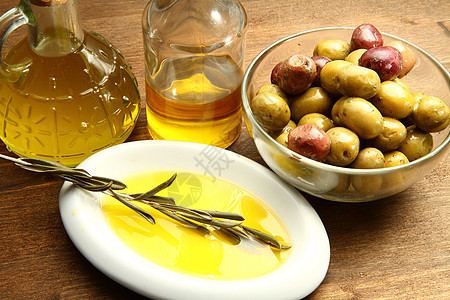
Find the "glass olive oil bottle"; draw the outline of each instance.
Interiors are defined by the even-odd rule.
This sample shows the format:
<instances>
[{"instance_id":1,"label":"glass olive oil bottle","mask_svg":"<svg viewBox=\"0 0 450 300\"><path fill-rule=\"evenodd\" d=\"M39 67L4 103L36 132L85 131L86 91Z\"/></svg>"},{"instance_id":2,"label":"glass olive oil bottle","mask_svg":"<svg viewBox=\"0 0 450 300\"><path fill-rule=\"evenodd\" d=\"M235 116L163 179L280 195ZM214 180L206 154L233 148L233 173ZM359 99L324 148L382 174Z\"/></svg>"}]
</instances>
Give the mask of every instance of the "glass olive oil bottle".
<instances>
[{"instance_id":1,"label":"glass olive oil bottle","mask_svg":"<svg viewBox=\"0 0 450 300\"><path fill-rule=\"evenodd\" d=\"M144 10L142 23L146 71L146 109L149 134L155 139L178 140L196 142L226 148L238 138L242 128L241 94L240 90L243 73L243 66L247 20L246 12L238 0L150 0Z\"/></svg>"}]
</instances>

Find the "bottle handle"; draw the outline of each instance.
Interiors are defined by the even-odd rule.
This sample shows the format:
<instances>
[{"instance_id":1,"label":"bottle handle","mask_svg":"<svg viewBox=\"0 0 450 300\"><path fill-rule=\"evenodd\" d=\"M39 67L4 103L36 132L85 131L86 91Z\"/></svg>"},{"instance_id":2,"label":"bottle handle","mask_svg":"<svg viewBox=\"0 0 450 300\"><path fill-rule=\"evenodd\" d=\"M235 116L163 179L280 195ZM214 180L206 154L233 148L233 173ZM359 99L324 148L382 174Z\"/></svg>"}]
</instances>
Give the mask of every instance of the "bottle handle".
<instances>
[{"instance_id":1,"label":"bottle handle","mask_svg":"<svg viewBox=\"0 0 450 300\"><path fill-rule=\"evenodd\" d=\"M5 80L11 82L17 81L20 77L21 73L29 64L29 62L22 63L13 65L7 64L3 59L3 55L2 51L4 43L11 32L21 26L27 24L29 19L26 14L23 10L23 1L21 1L21 4L17 7L11 9L4 14L0 18L0 79Z\"/></svg>"}]
</instances>

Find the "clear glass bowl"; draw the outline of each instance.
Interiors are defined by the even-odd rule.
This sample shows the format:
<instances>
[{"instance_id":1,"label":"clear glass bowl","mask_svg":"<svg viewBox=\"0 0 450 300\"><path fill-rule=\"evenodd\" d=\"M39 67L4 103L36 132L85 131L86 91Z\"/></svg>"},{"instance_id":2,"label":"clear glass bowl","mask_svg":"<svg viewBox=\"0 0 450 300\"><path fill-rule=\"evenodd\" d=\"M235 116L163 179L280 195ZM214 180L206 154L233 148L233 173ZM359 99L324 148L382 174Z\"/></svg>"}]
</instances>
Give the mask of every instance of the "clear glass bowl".
<instances>
[{"instance_id":1,"label":"clear glass bowl","mask_svg":"<svg viewBox=\"0 0 450 300\"><path fill-rule=\"evenodd\" d=\"M278 62L296 53L311 55L316 44L327 39L341 39L349 42L354 28L344 27L330 27L301 32L282 39L269 46L256 56L250 64L243 78L242 95L245 122L250 135L253 139L260 154L264 160L273 171L286 181L303 192L325 199L343 202L364 202L384 198L398 193L408 188L422 178L436 166L444 157L450 142L450 126L443 131L433 134L434 142L434 147L431 153L421 158L401 166L379 169L357 169L335 166L315 161L302 156L292 151L275 141L256 121L252 114L249 103L261 86L270 82L270 75L273 68ZM409 87L412 92L422 92L429 96L435 96L446 102L450 107L450 74L438 61L425 51L405 40L386 33L382 33L385 45L394 40L399 40L407 44L416 55L416 63L413 70L402 79ZM351 183L357 181L362 183L363 189L355 190Z\"/></svg>"}]
</instances>

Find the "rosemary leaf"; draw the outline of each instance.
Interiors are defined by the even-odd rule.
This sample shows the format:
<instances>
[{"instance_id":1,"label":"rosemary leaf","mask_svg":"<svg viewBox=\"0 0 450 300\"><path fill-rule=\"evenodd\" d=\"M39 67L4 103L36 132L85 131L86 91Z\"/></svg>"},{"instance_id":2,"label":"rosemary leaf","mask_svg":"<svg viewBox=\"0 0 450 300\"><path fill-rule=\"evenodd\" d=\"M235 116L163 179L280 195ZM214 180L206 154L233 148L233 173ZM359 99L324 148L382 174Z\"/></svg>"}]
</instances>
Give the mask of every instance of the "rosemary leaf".
<instances>
[{"instance_id":1,"label":"rosemary leaf","mask_svg":"<svg viewBox=\"0 0 450 300\"><path fill-rule=\"evenodd\" d=\"M228 228L229 227L233 227L241 225L242 222L235 222L224 220L213 219L209 221L199 218L195 216L185 216L185 217L195 221L202 222L206 224L222 227Z\"/></svg>"},{"instance_id":2,"label":"rosemary leaf","mask_svg":"<svg viewBox=\"0 0 450 300\"><path fill-rule=\"evenodd\" d=\"M233 231L232 229L234 228L224 228L216 226L213 226L213 228L223 235L225 237L226 237L231 244L236 245L240 243L241 242L241 238L239 234L235 233L234 229Z\"/></svg>"},{"instance_id":3,"label":"rosemary leaf","mask_svg":"<svg viewBox=\"0 0 450 300\"><path fill-rule=\"evenodd\" d=\"M130 208L139 214L145 219L152 224L156 224L155 220L148 212L133 204L129 201L126 199L125 199L119 194L110 189L106 191L107 193L108 194L112 196L126 206Z\"/></svg>"},{"instance_id":4,"label":"rosemary leaf","mask_svg":"<svg viewBox=\"0 0 450 300\"><path fill-rule=\"evenodd\" d=\"M77 185L84 189L86 189L93 192L102 192L111 189L112 183L112 182L107 183L103 184L95 184L93 183L85 185L83 184L78 184L74 182Z\"/></svg>"},{"instance_id":5,"label":"rosemary leaf","mask_svg":"<svg viewBox=\"0 0 450 300\"><path fill-rule=\"evenodd\" d=\"M113 180L108 178L98 177L94 176L94 177L89 178L89 180L85 180L86 182L100 187L103 186L108 186L113 190L121 190L127 187L126 186L125 184L120 182L121 181ZM83 181L84 179L77 176L76 176L79 180Z\"/></svg>"},{"instance_id":6,"label":"rosemary leaf","mask_svg":"<svg viewBox=\"0 0 450 300\"><path fill-rule=\"evenodd\" d=\"M149 204L152 202L168 204L176 205L175 199L171 197L158 196L154 195L155 196L152 196L147 199L140 199L135 201L138 201L145 204ZM135 200L134 198L130 199L131 200ZM136 195L141 195L139 194L133 194ZM134 195L130 195L130 196L134 197L132 196Z\"/></svg>"},{"instance_id":7,"label":"rosemary leaf","mask_svg":"<svg viewBox=\"0 0 450 300\"><path fill-rule=\"evenodd\" d=\"M198 230L204 235L210 235L210 231L205 227L198 224L190 221L173 213L162 208L158 208L156 205L155 208L156 209L164 214L188 227Z\"/></svg>"},{"instance_id":8,"label":"rosemary leaf","mask_svg":"<svg viewBox=\"0 0 450 300\"><path fill-rule=\"evenodd\" d=\"M109 188L119 190L126 188L125 184L117 180L98 176L92 176L86 171L82 169L72 168L66 167L54 162L49 162L38 159L33 159L29 158L27 159L21 159L27 164L23 164L15 163L20 167L26 170L43 173L48 173L57 176L61 177L72 182L77 181L83 188L87 186L91 183L95 183L97 187L89 190L96 191L101 191L105 190ZM85 184L80 183L84 182Z\"/></svg>"},{"instance_id":9,"label":"rosemary leaf","mask_svg":"<svg viewBox=\"0 0 450 300\"><path fill-rule=\"evenodd\" d=\"M227 229L231 231L237 235L238 235L246 239L251 239L251 236L245 231L240 227L242 226L235 226L237 227L227 228Z\"/></svg>"},{"instance_id":10,"label":"rosemary leaf","mask_svg":"<svg viewBox=\"0 0 450 300\"><path fill-rule=\"evenodd\" d=\"M162 183L156 187L147 192L140 195L134 198L134 200L138 200L147 198L153 196L164 189L171 185L175 179L177 175L176 172L171 178L166 181Z\"/></svg>"},{"instance_id":11,"label":"rosemary leaf","mask_svg":"<svg viewBox=\"0 0 450 300\"><path fill-rule=\"evenodd\" d=\"M29 158L22 158L21 161L29 164L19 164L19 166L25 169L26 166L30 168L35 168L34 172L62 173L71 173L86 177L91 177L89 173L83 169L71 168L65 166L55 162L47 161L39 159Z\"/></svg>"},{"instance_id":12,"label":"rosemary leaf","mask_svg":"<svg viewBox=\"0 0 450 300\"><path fill-rule=\"evenodd\" d=\"M28 164L24 164L16 163L16 165L26 170L32 171L35 172L44 172L48 170L49 169L54 169L52 168L47 167L49 166L44 166Z\"/></svg>"},{"instance_id":13,"label":"rosemary leaf","mask_svg":"<svg viewBox=\"0 0 450 300\"><path fill-rule=\"evenodd\" d=\"M242 225L239 226L244 229L247 232L251 234L251 235L265 243L266 243L278 249L282 249L282 245L281 244L277 239L270 235L262 232L258 230Z\"/></svg>"},{"instance_id":14,"label":"rosemary leaf","mask_svg":"<svg viewBox=\"0 0 450 300\"><path fill-rule=\"evenodd\" d=\"M189 217L200 218L196 220L199 221L204 222L208 222L213 220L212 216L211 215L200 210L193 210L189 208L181 206L159 203L158 206L170 211L174 213L181 214L186 217Z\"/></svg>"},{"instance_id":15,"label":"rosemary leaf","mask_svg":"<svg viewBox=\"0 0 450 300\"><path fill-rule=\"evenodd\" d=\"M109 178L96 176L92 176L91 179L97 181L107 183L111 182L111 189L116 190L121 190L127 188L127 185L121 181Z\"/></svg>"},{"instance_id":16,"label":"rosemary leaf","mask_svg":"<svg viewBox=\"0 0 450 300\"><path fill-rule=\"evenodd\" d=\"M18 166L26 170L42 173L64 173L64 171L55 167L54 167L39 165L18 164Z\"/></svg>"},{"instance_id":17,"label":"rosemary leaf","mask_svg":"<svg viewBox=\"0 0 450 300\"><path fill-rule=\"evenodd\" d=\"M231 220L244 221L245 219L244 217L239 214L231 212L212 211L206 210L202 210L202 212L205 212L209 214L213 217L216 218L227 219ZM198 211L200 210L193 209L191 210Z\"/></svg>"},{"instance_id":18,"label":"rosemary leaf","mask_svg":"<svg viewBox=\"0 0 450 300\"><path fill-rule=\"evenodd\" d=\"M59 177L63 179L71 182L79 187L90 191L97 192L101 192L109 190L112 186L112 181L101 183L99 183L95 181L90 181L85 178L81 178L72 176L70 174L68 175L58 175Z\"/></svg>"},{"instance_id":19,"label":"rosemary leaf","mask_svg":"<svg viewBox=\"0 0 450 300\"><path fill-rule=\"evenodd\" d=\"M66 168L65 166L57 162L45 160L34 158L20 158L21 161L35 165L42 165L49 166Z\"/></svg>"}]
</instances>

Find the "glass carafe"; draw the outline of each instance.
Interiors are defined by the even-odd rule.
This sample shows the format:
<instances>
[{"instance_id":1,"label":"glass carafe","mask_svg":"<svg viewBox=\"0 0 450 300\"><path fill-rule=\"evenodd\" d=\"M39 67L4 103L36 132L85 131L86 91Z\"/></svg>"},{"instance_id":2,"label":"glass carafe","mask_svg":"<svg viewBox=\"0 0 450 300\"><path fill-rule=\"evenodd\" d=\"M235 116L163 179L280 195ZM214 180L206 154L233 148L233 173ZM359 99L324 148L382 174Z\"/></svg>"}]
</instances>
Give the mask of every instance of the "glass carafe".
<instances>
[{"instance_id":1,"label":"glass carafe","mask_svg":"<svg viewBox=\"0 0 450 300\"><path fill-rule=\"evenodd\" d=\"M153 139L182 140L207 144L225 148L239 136L241 128L241 96L240 91L247 24L246 12L238 0L153 0L148 3L143 14L143 29L146 70L146 109L148 129Z\"/></svg>"},{"instance_id":2,"label":"glass carafe","mask_svg":"<svg viewBox=\"0 0 450 300\"><path fill-rule=\"evenodd\" d=\"M84 31L80 25L78 4L77 0L22 0L17 7L10 10L0 18L0 30L1 46L11 31L22 25L27 25L28 29L27 37L15 43L1 61L0 76L0 137L9 150L22 157L38 158L55 161L71 166L76 165L92 154L108 147L125 141L135 126L140 110L140 98L136 80L120 52L100 35Z\"/></svg>"}]
</instances>

